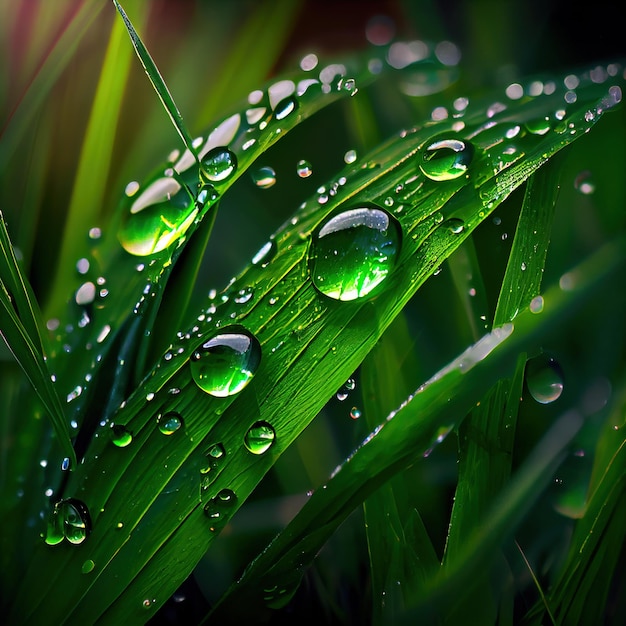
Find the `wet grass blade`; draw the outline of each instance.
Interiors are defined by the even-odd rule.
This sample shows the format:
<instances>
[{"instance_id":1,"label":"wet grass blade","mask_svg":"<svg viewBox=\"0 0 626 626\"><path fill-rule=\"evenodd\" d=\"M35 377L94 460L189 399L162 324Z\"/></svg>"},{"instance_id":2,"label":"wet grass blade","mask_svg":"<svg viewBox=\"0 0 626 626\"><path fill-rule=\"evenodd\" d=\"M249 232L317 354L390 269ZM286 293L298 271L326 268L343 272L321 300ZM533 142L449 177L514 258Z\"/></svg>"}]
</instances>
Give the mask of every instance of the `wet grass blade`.
<instances>
[{"instance_id":1,"label":"wet grass blade","mask_svg":"<svg viewBox=\"0 0 626 626\"><path fill-rule=\"evenodd\" d=\"M191 137L180 112L168 88L155 63L125 11L117 0L112 0L122 19L130 37L134 48L148 77L164 108L187 149L191 152L195 154L195 148Z\"/></svg>"},{"instance_id":2,"label":"wet grass blade","mask_svg":"<svg viewBox=\"0 0 626 626\"><path fill-rule=\"evenodd\" d=\"M75 453L70 439L68 427L61 403L46 364L46 344L38 305L31 288L21 271L14 252L2 214L0 214L0 331L9 348L45 407L61 446L66 455L75 462Z\"/></svg>"},{"instance_id":3,"label":"wet grass blade","mask_svg":"<svg viewBox=\"0 0 626 626\"><path fill-rule=\"evenodd\" d=\"M574 133L529 134L516 140L513 153L509 135L499 134L495 143L490 120L483 108L467 113L463 137L476 147L468 177L434 180L422 172L420 158L438 133L452 133L457 121L449 120L404 132L342 172L326 186L336 194L315 195L269 240L268 253L245 270L219 298L197 313L195 324L180 332L168 350L114 416L115 426L131 437L122 448L111 440L118 435L108 422L98 428L87 449L84 460L68 478L63 495L84 497L93 525L90 538L77 551L73 545L47 546L40 542L16 596L14 611L27 621L36 622L41 618L92 623L100 619L114 623L144 620L172 593L269 469L367 355L383 332L425 280L515 188L555 153L588 131L604 112L617 103L619 86L592 85L584 80L575 105L569 109L562 123ZM387 218L401 230L402 246L394 268L375 298L357 297L350 303L326 296L312 265L320 228L346 206L389 206L388 196L400 209ZM428 420L393 419L343 467L352 469L338 473L353 487L354 472L366 466L373 474L367 488L371 490L416 453L407 433L422 445L442 435L433 429L454 424L503 372L502 363L486 358L465 374L453 368L427 388L433 412ZM189 364L192 356L206 340L233 328L241 326L258 340L263 356L252 382L240 393L221 398L208 395L194 383ZM505 113L520 122L544 117L562 105L562 92L520 104ZM261 420L274 436L268 449L251 451L244 443L251 427ZM552 318L546 313L538 317L520 316L505 355L511 359L521 348L515 341L525 337L523 320L544 328ZM554 310L560 313L582 296L586 284L582 280L577 291L554 295ZM307 551L339 520L335 503L324 508L332 523L316 526ZM227 142L241 156L239 175L256 153L239 152L242 135ZM340 487L341 511L362 501L363 490L347 498ZM275 139L273 131L256 136L261 151ZM622 246L608 251L609 264L622 260ZM294 103L287 101L287 118L277 120L282 128L288 127ZM473 382L481 363L495 370ZM166 435L160 427L166 414L174 425ZM491 347L481 343L478 349L481 356ZM211 454L219 443L224 453ZM45 600L55 596L53 608ZM495 332L496 343L505 337ZM156 260L168 263L170 255ZM82 570L88 560L88 577ZM300 116L306 105L300 100Z\"/></svg>"},{"instance_id":4,"label":"wet grass blade","mask_svg":"<svg viewBox=\"0 0 626 626\"><path fill-rule=\"evenodd\" d=\"M521 395L527 354L522 353L519 357L514 375L511 380L502 380L480 404L472 410L468 420L461 427L459 433L459 476L452 513L444 562L448 568L465 558L465 549L468 537L487 521L493 499L503 490L509 479L518 409L518 399ZM513 321L520 310L528 307L532 299L539 294L558 190L561 167L560 154L555 159L547 163L529 178L519 219L494 318L495 326ZM472 596L465 596L468 606L460 602L448 606L448 610L457 612L451 619L458 619L468 611L482 612L482 620L487 623L495 620L499 591L492 589L492 578L486 571L481 585L475 582Z\"/></svg>"},{"instance_id":5,"label":"wet grass blade","mask_svg":"<svg viewBox=\"0 0 626 626\"><path fill-rule=\"evenodd\" d=\"M466 414L502 376L514 372L519 353L531 350L551 328L583 306L588 297L620 272L626 260L624 241L603 250L577 270L579 291L566 293L555 287L546 292L546 309L540 317L527 310L520 312L514 326L502 327L476 344L434 376L373 432L322 488L316 490L296 517L254 561L225 597L212 618L237 620L255 611L262 611L267 601L266 589L286 590L286 594L293 593L302 573L328 538L354 507L397 472L418 460L421 455L435 446L463 419ZM546 438L508 493L503 495L502 506L495 506L485 527L478 527L464 548L464 558L454 561L453 567L443 569L440 575L430 579L414 602L437 593L445 605L473 580L478 562L483 566L493 557L503 538L521 518L539 492L539 486L550 479L554 464L563 448L580 425L579 417L570 422L566 417Z\"/></svg>"}]
</instances>

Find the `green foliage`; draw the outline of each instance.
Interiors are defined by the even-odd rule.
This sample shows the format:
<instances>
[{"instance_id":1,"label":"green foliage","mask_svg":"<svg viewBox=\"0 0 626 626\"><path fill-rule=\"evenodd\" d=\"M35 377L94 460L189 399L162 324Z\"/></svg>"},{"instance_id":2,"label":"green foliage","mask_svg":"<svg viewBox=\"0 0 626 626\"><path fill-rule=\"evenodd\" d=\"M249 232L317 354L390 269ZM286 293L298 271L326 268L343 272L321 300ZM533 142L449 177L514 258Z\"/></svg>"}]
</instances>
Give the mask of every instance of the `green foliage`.
<instances>
[{"instance_id":1,"label":"green foliage","mask_svg":"<svg viewBox=\"0 0 626 626\"><path fill-rule=\"evenodd\" d=\"M327 623L542 624L619 623L626 613L616 594L624 545L624 297L620 288L625 265L623 142L609 142L624 130L622 58L484 86L460 61L456 45L391 38L389 20L372 17L365 49L314 56L299 48L288 62L278 60L304 12L299 3L194 3L167 19L187 19L187 37L167 33L156 2L74 3L68 0L38 18L45 63L15 65L29 77L3 110L0 246L0 330L9 350L1 355L1 604L10 623L259 623L305 615ZM103 57L84 60L94 95L75 120L45 106L79 84L79 52L96 32ZM75 157L55 158L56 134L73 129ZM155 169L154 153L171 148L172 126L184 144ZM7 37L28 17L7 9ZM218 118L202 134L182 121L188 119ZM194 580L196 612L183 615L192 598L178 602ZM479 2L472 33L483 33Z\"/></svg>"}]
</instances>

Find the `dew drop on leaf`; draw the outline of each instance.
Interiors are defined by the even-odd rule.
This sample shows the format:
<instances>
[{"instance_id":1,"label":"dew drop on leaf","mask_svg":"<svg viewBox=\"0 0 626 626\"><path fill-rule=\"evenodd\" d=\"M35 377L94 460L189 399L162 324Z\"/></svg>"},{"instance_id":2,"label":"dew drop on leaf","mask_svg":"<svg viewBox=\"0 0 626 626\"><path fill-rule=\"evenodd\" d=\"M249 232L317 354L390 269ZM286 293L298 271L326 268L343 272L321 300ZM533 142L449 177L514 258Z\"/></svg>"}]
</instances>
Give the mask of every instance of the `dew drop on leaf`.
<instances>
[{"instance_id":1,"label":"dew drop on leaf","mask_svg":"<svg viewBox=\"0 0 626 626\"><path fill-rule=\"evenodd\" d=\"M266 452L271 446L275 439L275 432L272 426L266 422L262 421L258 421L249 428L244 437L244 445L251 453L260 455Z\"/></svg>"},{"instance_id":2,"label":"dew drop on leaf","mask_svg":"<svg viewBox=\"0 0 626 626\"><path fill-rule=\"evenodd\" d=\"M337 300L348 301L369 296L393 269L399 254L401 241L401 229L395 219L382 209L370 207L359 207L344 211L332 217L323 224L314 237L310 257L310 266L313 284L322 294Z\"/></svg>"},{"instance_id":3,"label":"dew drop on leaf","mask_svg":"<svg viewBox=\"0 0 626 626\"><path fill-rule=\"evenodd\" d=\"M125 250L131 254L139 256L145 256L157 253L171 245L183 235L196 217L197 211L193 198L187 187L174 176L159 177L150 183L136 195L125 216L125 221L117 236Z\"/></svg>"},{"instance_id":4,"label":"dew drop on leaf","mask_svg":"<svg viewBox=\"0 0 626 626\"><path fill-rule=\"evenodd\" d=\"M89 513L85 504L81 501L74 498L69 498L60 502L55 505L55 513L61 517L63 528L63 533L66 539L71 543L77 545L83 543L91 530L91 525Z\"/></svg>"},{"instance_id":5,"label":"dew drop on leaf","mask_svg":"<svg viewBox=\"0 0 626 626\"><path fill-rule=\"evenodd\" d=\"M541 404L548 404L557 400L561 395L564 387L563 378L563 374L560 366L554 358L546 355L541 355L528 361L526 368L525 375L526 385L530 394L534 400Z\"/></svg>"},{"instance_id":6,"label":"dew drop on leaf","mask_svg":"<svg viewBox=\"0 0 626 626\"><path fill-rule=\"evenodd\" d=\"M225 147L218 146L208 151L202 159L201 170L202 177L207 181L213 183L219 183L228 179L235 171L237 167L237 159L234 153Z\"/></svg>"},{"instance_id":7,"label":"dew drop on leaf","mask_svg":"<svg viewBox=\"0 0 626 626\"><path fill-rule=\"evenodd\" d=\"M114 424L111 428L111 440L114 445L118 447L125 447L129 445L132 441L132 434L123 426Z\"/></svg>"},{"instance_id":8,"label":"dew drop on leaf","mask_svg":"<svg viewBox=\"0 0 626 626\"><path fill-rule=\"evenodd\" d=\"M311 164L305 160L301 160L297 162L296 171L300 178L306 178L312 175L313 171Z\"/></svg>"},{"instance_id":9,"label":"dew drop on leaf","mask_svg":"<svg viewBox=\"0 0 626 626\"><path fill-rule=\"evenodd\" d=\"M172 411L157 415L157 425L160 432L165 435L172 435L182 427L182 419L180 415L173 411Z\"/></svg>"},{"instance_id":10,"label":"dew drop on leaf","mask_svg":"<svg viewBox=\"0 0 626 626\"><path fill-rule=\"evenodd\" d=\"M268 166L264 166L253 172L251 174L252 179L254 184L258 187L262 189L267 189L273 186L276 182L276 173L273 168Z\"/></svg>"},{"instance_id":11,"label":"dew drop on leaf","mask_svg":"<svg viewBox=\"0 0 626 626\"><path fill-rule=\"evenodd\" d=\"M419 166L424 175L435 181L446 181L454 179L466 174L474 152L473 146L467 141L455 138L447 137L431 141L422 150Z\"/></svg>"},{"instance_id":12,"label":"dew drop on leaf","mask_svg":"<svg viewBox=\"0 0 626 626\"><path fill-rule=\"evenodd\" d=\"M226 397L237 393L244 389L256 372L261 359L261 348L258 340L244 329L237 327L217 335L202 344L192 355L190 364L192 376L199 388L211 395L218 397Z\"/></svg>"},{"instance_id":13,"label":"dew drop on leaf","mask_svg":"<svg viewBox=\"0 0 626 626\"><path fill-rule=\"evenodd\" d=\"M84 561L81 568L81 571L83 574L87 574L93 571L95 567L95 564L93 560L89 559L85 561Z\"/></svg>"},{"instance_id":14,"label":"dew drop on leaf","mask_svg":"<svg viewBox=\"0 0 626 626\"><path fill-rule=\"evenodd\" d=\"M204 513L209 519L211 523L211 530L216 531L223 527L227 521L229 513L236 504L237 500L236 494L230 489L223 489L204 506Z\"/></svg>"}]
</instances>

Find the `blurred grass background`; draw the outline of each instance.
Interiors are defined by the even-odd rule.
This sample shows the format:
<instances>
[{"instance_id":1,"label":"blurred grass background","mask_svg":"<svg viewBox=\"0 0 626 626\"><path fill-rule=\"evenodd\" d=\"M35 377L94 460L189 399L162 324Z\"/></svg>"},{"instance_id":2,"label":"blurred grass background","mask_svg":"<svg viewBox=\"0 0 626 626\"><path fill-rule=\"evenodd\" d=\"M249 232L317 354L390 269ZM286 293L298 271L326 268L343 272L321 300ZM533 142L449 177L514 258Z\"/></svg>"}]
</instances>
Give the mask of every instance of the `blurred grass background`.
<instances>
[{"instance_id":1,"label":"blurred grass background","mask_svg":"<svg viewBox=\"0 0 626 626\"><path fill-rule=\"evenodd\" d=\"M445 93L411 100L384 82L368 91L368 98L336 104L301 125L258 161L275 169L278 183L261 191L245 175L223 201L197 287L197 302L212 288L221 290L295 208L344 164L344 152L355 148L360 155L397 130L428 118L433 107L467 94L479 96L528 74L547 72L551 77L567 70L624 57L626 38L614 4L597 2L582 11L563 1L359 1L129 0L124 5L161 70L192 133L199 133L237 106L248 93L270 79L296 67L303 56L311 52L328 61L369 47L365 31L375 22L394 30L396 39L452 40L462 51L462 78ZM117 18L111 3L70 0L0 0L0 128L0 206L45 311L72 294L72 285L54 278L67 241L71 239L69 258L77 259L91 226L106 228L127 182L144 178L179 142L124 36L107 52L111 30ZM307 491L318 487L368 432L366 421L349 418L350 408L363 406L361 394L370 393L355 372L356 387L343 402L335 398L280 461L199 566L195 576L152 622L192 623L303 503ZM626 155L623 110L603 121L600 129L579 141L567 157L544 285L554 284L565 270L625 227ZM601 410L617 375L624 383L623 288L613 310L590 310L558 334L546 349L559 359L566 383L563 395L555 405L539 406L524 396L516 445L520 459L563 407L585 404L595 417L581 435L580 450L585 450L605 416ZM306 613L324 623L361 623L369 613L367 558L361 512L356 511L319 557L290 611L276 617L276 624ZM473 336L447 267L422 288L406 311L405 320L412 342L399 366L397 394L407 394L467 346ZM528 556L540 570L555 553L552 547L568 537L591 467L591 454L569 458L557 482L520 532L519 542L530 548ZM456 442L451 437L428 459L406 475L407 497L420 512L436 547L443 549L456 474ZM518 191L473 236L489 306L493 310L510 243L521 198ZM573 184L582 172L588 172L596 191L582 195ZM294 169L301 158L313 165L312 177L300 180ZM519 577L530 579L518 554L509 555ZM16 369L0 347L5 382ZM106 57L111 65L109 84L101 83L100 69ZM522 603L532 604L536 593L529 579ZM91 110L100 85L101 108L94 118ZM70 205L78 217L66 226ZM110 139L110 153L101 148Z\"/></svg>"}]
</instances>

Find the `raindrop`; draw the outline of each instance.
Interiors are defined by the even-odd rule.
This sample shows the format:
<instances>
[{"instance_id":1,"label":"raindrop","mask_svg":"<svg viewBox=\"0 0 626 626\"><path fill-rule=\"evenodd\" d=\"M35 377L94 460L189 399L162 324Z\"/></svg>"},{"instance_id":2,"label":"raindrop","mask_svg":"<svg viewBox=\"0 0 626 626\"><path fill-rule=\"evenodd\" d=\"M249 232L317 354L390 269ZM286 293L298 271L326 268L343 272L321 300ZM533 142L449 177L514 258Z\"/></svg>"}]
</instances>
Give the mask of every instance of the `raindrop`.
<instances>
[{"instance_id":1,"label":"raindrop","mask_svg":"<svg viewBox=\"0 0 626 626\"><path fill-rule=\"evenodd\" d=\"M76 304L83 306L87 305L93 302L95 298L96 291L96 287L93 282L85 282L80 286L76 292L75 297Z\"/></svg>"},{"instance_id":2,"label":"raindrop","mask_svg":"<svg viewBox=\"0 0 626 626\"><path fill-rule=\"evenodd\" d=\"M464 228L464 224L463 220L456 218L450 218L443 223L442 227L446 228L451 234L459 234L463 232Z\"/></svg>"},{"instance_id":3,"label":"raindrop","mask_svg":"<svg viewBox=\"0 0 626 626\"><path fill-rule=\"evenodd\" d=\"M87 574L93 571L95 567L95 564L93 560L89 559L82 564L81 570L83 574Z\"/></svg>"},{"instance_id":4,"label":"raindrop","mask_svg":"<svg viewBox=\"0 0 626 626\"><path fill-rule=\"evenodd\" d=\"M200 471L202 475L211 474L210 479L214 478L215 471L224 460L226 453L224 447L221 443L215 443L205 453L206 460L205 464ZM203 481L203 487L205 484Z\"/></svg>"},{"instance_id":5,"label":"raindrop","mask_svg":"<svg viewBox=\"0 0 626 626\"><path fill-rule=\"evenodd\" d=\"M576 190L585 195L591 195L595 190L595 185L592 179L591 173L588 171L583 171L575 178L574 182L574 186Z\"/></svg>"},{"instance_id":6,"label":"raindrop","mask_svg":"<svg viewBox=\"0 0 626 626\"><path fill-rule=\"evenodd\" d=\"M401 241L401 230L395 219L382 209L366 207L357 207L340 213L323 223L312 243L310 263L313 284L324 295L337 300L348 301L369 296L393 269L399 254Z\"/></svg>"},{"instance_id":7,"label":"raindrop","mask_svg":"<svg viewBox=\"0 0 626 626\"><path fill-rule=\"evenodd\" d=\"M276 254L277 248L274 240L270 240L264 244L254 256L252 259L252 264L257 265L261 264L262 267L265 267L274 256Z\"/></svg>"},{"instance_id":8,"label":"raindrop","mask_svg":"<svg viewBox=\"0 0 626 626\"><path fill-rule=\"evenodd\" d=\"M360 418L362 414L362 412L355 405L350 411L350 417L355 420Z\"/></svg>"},{"instance_id":9,"label":"raindrop","mask_svg":"<svg viewBox=\"0 0 626 626\"><path fill-rule=\"evenodd\" d=\"M429 178L436 181L445 181L455 179L466 174L474 152L473 146L468 142L456 138L446 137L432 141L423 149L419 166L422 172Z\"/></svg>"},{"instance_id":10,"label":"raindrop","mask_svg":"<svg viewBox=\"0 0 626 626\"><path fill-rule=\"evenodd\" d=\"M277 104L274 110L274 115L276 120L282 120L289 116L292 112L296 110L298 103L297 99L293 96L289 96L281 101Z\"/></svg>"},{"instance_id":11,"label":"raindrop","mask_svg":"<svg viewBox=\"0 0 626 626\"><path fill-rule=\"evenodd\" d=\"M311 164L305 160L300 160L297 164L296 170L299 177L304 178L311 176L313 172Z\"/></svg>"},{"instance_id":12,"label":"raindrop","mask_svg":"<svg viewBox=\"0 0 626 626\"><path fill-rule=\"evenodd\" d=\"M264 166L255 171L251 173L252 180L256 186L262 189L267 189L273 186L276 182L276 174L273 168L268 166Z\"/></svg>"},{"instance_id":13,"label":"raindrop","mask_svg":"<svg viewBox=\"0 0 626 626\"><path fill-rule=\"evenodd\" d=\"M530 312L534 314L538 314L542 312L544 307L544 298L540 295L536 295L531 301L529 307Z\"/></svg>"},{"instance_id":14,"label":"raindrop","mask_svg":"<svg viewBox=\"0 0 626 626\"><path fill-rule=\"evenodd\" d=\"M133 255L144 256L157 253L171 245L185 233L195 218L198 211L195 205L194 199L186 185L181 184L175 176L159 178L150 183L134 199L126 216L126 221L118 234L120 242L126 251Z\"/></svg>"},{"instance_id":15,"label":"raindrop","mask_svg":"<svg viewBox=\"0 0 626 626\"><path fill-rule=\"evenodd\" d=\"M546 355L541 355L528 361L525 372L526 385L531 396L540 404L548 404L553 402L559 398L562 394L564 385L563 380L563 374L560 366L556 360Z\"/></svg>"},{"instance_id":16,"label":"raindrop","mask_svg":"<svg viewBox=\"0 0 626 626\"><path fill-rule=\"evenodd\" d=\"M351 149L346 152L344 156L344 161L346 164L350 164L355 162L357 158L357 154L355 150Z\"/></svg>"},{"instance_id":17,"label":"raindrop","mask_svg":"<svg viewBox=\"0 0 626 626\"><path fill-rule=\"evenodd\" d=\"M250 427L244 437L244 445L252 454L260 455L266 452L271 446L275 439L275 432L272 426L266 422L262 421L258 421Z\"/></svg>"},{"instance_id":18,"label":"raindrop","mask_svg":"<svg viewBox=\"0 0 626 626\"><path fill-rule=\"evenodd\" d=\"M111 439L112 443L118 447L125 447L129 445L132 441L132 435L124 426L115 424L111 426Z\"/></svg>"},{"instance_id":19,"label":"raindrop","mask_svg":"<svg viewBox=\"0 0 626 626\"><path fill-rule=\"evenodd\" d=\"M49 521L45 541L49 545L55 545L61 543L64 538L69 542L76 545L83 543L87 537L91 530L91 522L89 513L85 504L81 501L74 498L67 498L56 503L50 520Z\"/></svg>"},{"instance_id":20,"label":"raindrop","mask_svg":"<svg viewBox=\"0 0 626 626\"><path fill-rule=\"evenodd\" d=\"M191 356L191 373L198 387L209 394L218 397L226 397L240 392L250 381L256 372L261 359L261 348L258 340L244 329L237 327L232 327L204 342Z\"/></svg>"},{"instance_id":21,"label":"raindrop","mask_svg":"<svg viewBox=\"0 0 626 626\"><path fill-rule=\"evenodd\" d=\"M202 159L201 175L207 181L213 183L219 183L224 181L230 177L237 168L237 159L234 153L225 147L218 146L210 150Z\"/></svg>"},{"instance_id":22,"label":"raindrop","mask_svg":"<svg viewBox=\"0 0 626 626\"><path fill-rule=\"evenodd\" d=\"M159 414L157 417L157 424L160 432L165 435L171 435L180 429L182 425L182 418L178 413L171 411L163 414Z\"/></svg>"},{"instance_id":23,"label":"raindrop","mask_svg":"<svg viewBox=\"0 0 626 626\"><path fill-rule=\"evenodd\" d=\"M215 531L224 526L228 518L228 514L236 504L237 500L236 494L231 489L223 489L204 506L204 512L211 522L211 530Z\"/></svg>"}]
</instances>

